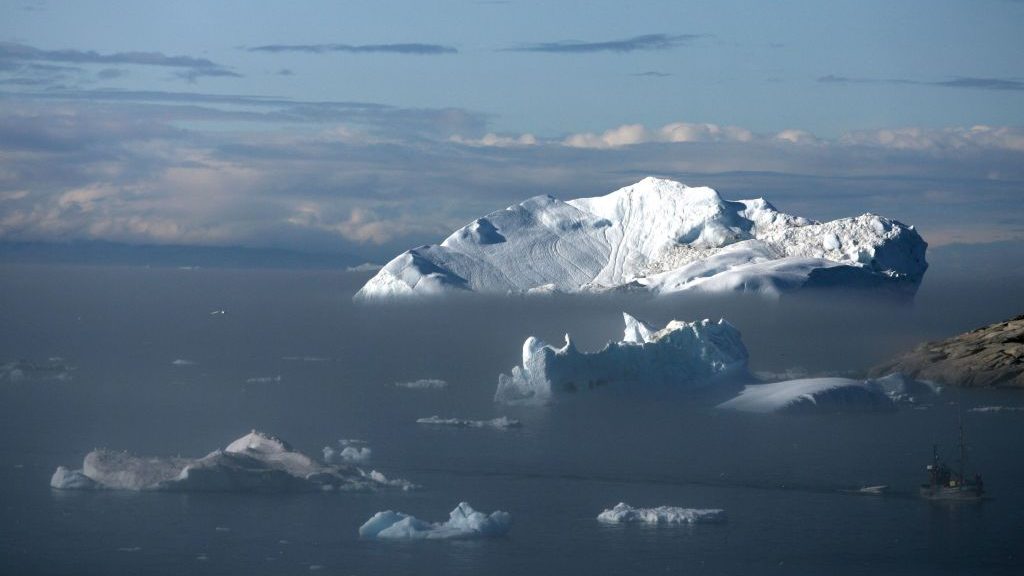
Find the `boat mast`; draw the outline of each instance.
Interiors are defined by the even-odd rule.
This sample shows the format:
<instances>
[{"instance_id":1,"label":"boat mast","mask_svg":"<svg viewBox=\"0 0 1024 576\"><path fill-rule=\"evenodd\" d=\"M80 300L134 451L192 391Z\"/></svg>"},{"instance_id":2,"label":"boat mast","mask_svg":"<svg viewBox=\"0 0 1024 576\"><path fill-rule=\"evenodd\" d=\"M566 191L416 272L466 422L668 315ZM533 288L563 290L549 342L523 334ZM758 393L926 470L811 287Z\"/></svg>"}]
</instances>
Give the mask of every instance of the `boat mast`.
<instances>
[{"instance_id":1,"label":"boat mast","mask_svg":"<svg viewBox=\"0 0 1024 576\"><path fill-rule=\"evenodd\" d=\"M962 406L958 400L958 415L959 437L959 447L960 455L959 466L960 484L963 485L966 480L966 457L967 459L962 413Z\"/></svg>"}]
</instances>

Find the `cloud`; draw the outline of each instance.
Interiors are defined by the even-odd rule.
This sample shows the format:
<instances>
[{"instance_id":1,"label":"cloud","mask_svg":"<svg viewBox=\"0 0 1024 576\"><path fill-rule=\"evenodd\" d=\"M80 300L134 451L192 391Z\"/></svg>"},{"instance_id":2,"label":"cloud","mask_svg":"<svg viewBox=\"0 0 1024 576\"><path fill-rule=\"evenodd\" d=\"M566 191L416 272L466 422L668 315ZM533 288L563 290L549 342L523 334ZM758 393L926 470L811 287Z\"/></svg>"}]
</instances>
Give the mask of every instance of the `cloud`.
<instances>
[{"instance_id":1,"label":"cloud","mask_svg":"<svg viewBox=\"0 0 1024 576\"><path fill-rule=\"evenodd\" d=\"M926 128L911 127L851 132L833 140L795 129L766 133L708 123L676 122L653 128L635 123L561 138L490 132L485 115L441 109L403 109L373 103L327 102L190 93L92 91L64 99L26 99L7 94L0 112L0 241L44 241L89 239L139 243L228 245L358 253L367 260L386 258L410 246L438 240L465 222L535 194L548 193L564 198L601 194L653 174L717 187L726 198L767 197L783 210L824 220L872 211L918 225L929 241L1024 239L1019 194L1024 175L1024 129L994 126ZM225 119L245 120L245 129L226 131L219 129Z\"/></svg>"},{"instance_id":2,"label":"cloud","mask_svg":"<svg viewBox=\"0 0 1024 576\"><path fill-rule=\"evenodd\" d=\"M248 48L249 52L268 52L272 53L295 52L318 54L337 52L357 54L374 53L408 54L413 55L434 55L453 54L459 51L454 47L435 44L415 43L403 43L356 45L332 43L334 44L284 44L266 45Z\"/></svg>"},{"instance_id":3,"label":"cloud","mask_svg":"<svg viewBox=\"0 0 1024 576\"><path fill-rule=\"evenodd\" d=\"M894 129L884 129L865 131L855 131L844 134L840 140L842 144L876 146L899 150L934 151L962 151L966 149L1024 152L1024 129L1018 128L977 125L970 127L959 127L939 129L926 129L914 127Z\"/></svg>"},{"instance_id":4,"label":"cloud","mask_svg":"<svg viewBox=\"0 0 1024 576\"><path fill-rule=\"evenodd\" d=\"M74 65L133 65L163 67L180 69L179 76L193 81L197 78L206 76L241 77L241 75L208 59L177 55L166 55L159 52L121 52L105 54L92 51L85 51L72 49L46 50L14 42L0 42L0 69L18 64L34 62L50 62Z\"/></svg>"},{"instance_id":5,"label":"cloud","mask_svg":"<svg viewBox=\"0 0 1024 576\"><path fill-rule=\"evenodd\" d=\"M568 41L562 41L527 44L503 49L503 51L575 54L605 52L627 53L637 51L647 51L666 50L689 45L695 40L705 36L700 34L669 35L665 34L647 34L624 39L594 42Z\"/></svg>"},{"instance_id":6,"label":"cloud","mask_svg":"<svg viewBox=\"0 0 1024 576\"><path fill-rule=\"evenodd\" d=\"M538 144L538 140L533 134L525 133L517 136L511 135L500 135L493 133L488 133L479 139L467 138L457 135L452 136L449 140L452 142L469 146L492 147L514 147L533 146Z\"/></svg>"},{"instance_id":7,"label":"cloud","mask_svg":"<svg viewBox=\"0 0 1024 576\"><path fill-rule=\"evenodd\" d=\"M897 78L882 78L878 79L849 77L830 74L817 79L818 83L835 84L877 84L927 86L949 88L974 89L1001 91L1024 91L1024 81L1014 78L993 78L971 77L960 77L948 80L938 81L926 81Z\"/></svg>"},{"instance_id":8,"label":"cloud","mask_svg":"<svg viewBox=\"0 0 1024 576\"><path fill-rule=\"evenodd\" d=\"M588 148L605 149L651 143L711 142L724 141L749 142L755 137L749 130L731 126L721 126L714 124L703 124L678 122L667 124L656 130L650 130L639 124L624 125L606 131L600 134L588 133L572 134L563 140L563 145L574 148Z\"/></svg>"}]
</instances>

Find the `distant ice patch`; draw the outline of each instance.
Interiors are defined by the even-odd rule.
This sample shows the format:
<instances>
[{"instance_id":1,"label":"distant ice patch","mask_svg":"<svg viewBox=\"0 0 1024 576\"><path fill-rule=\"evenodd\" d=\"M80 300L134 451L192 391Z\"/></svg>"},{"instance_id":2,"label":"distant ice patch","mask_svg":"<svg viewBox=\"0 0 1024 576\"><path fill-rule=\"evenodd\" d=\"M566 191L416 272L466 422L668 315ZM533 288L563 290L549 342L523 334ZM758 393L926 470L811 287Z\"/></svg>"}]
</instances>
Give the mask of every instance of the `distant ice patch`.
<instances>
[{"instance_id":1,"label":"distant ice patch","mask_svg":"<svg viewBox=\"0 0 1024 576\"><path fill-rule=\"evenodd\" d=\"M695 387L702 386L727 375L745 373L748 354L738 330L724 320L691 322L672 321L659 330L623 313L625 328L622 341L611 342L598 353L582 353L576 350L567 334L563 348L555 348L532 336L523 343L522 366L515 366L511 373L500 375L495 397L495 401L509 403L545 403L553 400L556 395L583 391L614 383L627 383L633 385L669 385Z\"/></svg>"},{"instance_id":2,"label":"distant ice patch","mask_svg":"<svg viewBox=\"0 0 1024 576\"><path fill-rule=\"evenodd\" d=\"M188 359L176 359L171 362L172 366L181 367L192 366L196 364L196 362Z\"/></svg>"},{"instance_id":3,"label":"distant ice patch","mask_svg":"<svg viewBox=\"0 0 1024 576\"><path fill-rule=\"evenodd\" d=\"M65 362L63 358L54 356L41 361L21 360L0 364L0 382L6 381L13 382L51 381L71 381L74 367Z\"/></svg>"},{"instance_id":4,"label":"distant ice patch","mask_svg":"<svg viewBox=\"0 0 1024 576\"><path fill-rule=\"evenodd\" d=\"M998 406L982 406L969 409L969 412L984 413L1015 412L1024 412L1024 406Z\"/></svg>"},{"instance_id":5,"label":"distant ice patch","mask_svg":"<svg viewBox=\"0 0 1024 576\"><path fill-rule=\"evenodd\" d=\"M417 419L417 423L431 425L472 428L489 428L502 429L517 428L522 426L521 421L504 416L488 420L471 420L455 418L441 418L435 415L430 417Z\"/></svg>"},{"instance_id":6,"label":"distant ice patch","mask_svg":"<svg viewBox=\"0 0 1024 576\"><path fill-rule=\"evenodd\" d=\"M251 377L246 379L245 382L248 384L259 384L274 383L278 383L282 382L282 375L275 375L273 376L265 376Z\"/></svg>"},{"instance_id":7,"label":"distant ice patch","mask_svg":"<svg viewBox=\"0 0 1024 576\"><path fill-rule=\"evenodd\" d=\"M610 523L682 524L713 523L724 522L726 518L724 510L720 509L701 509L661 506L653 508L636 508L621 502L612 508L602 511L596 518L600 521Z\"/></svg>"},{"instance_id":8,"label":"distant ice patch","mask_svg":"<svg viewBox=\"0 0 1024 576\"><path fill-rule=\"evenodd\" d=\"M264 433L253 431L228 445L201 458L163 457L138 457L127 453L107 450L94 450L86 455L80 470L58 467L51 479L51 487L64 490L85 489L157 490L170 491L234 491L283 492L329 490L369 490L385 487L409 489L415 486L405 480L389 479L377 471L366 472L349 462L321 463L295 450L284 441Z\"/></svg>"},{"instance_id":9,"label":"distant ice patch","mask_svg":"<svg viewBox=\"0 0 1024 576\"><path fill-rule=\"evenodd\" d=\"M346 271L351 272L375 272L380 270L384 266L381 264L373 263L369 262L365 262L358 265L346 267Z\"/></svg>"},{"instance_id":10,"label":"distant ice patch","mask_svg":"<svg viewBox=\"0 0 1024 576\"><path fill-rule=\"evenodd\" d=\"M436 523L427 522L404 513L391 511L378 512L359 528L359 535L364 538L399 540L442 539L465 539L502 536L507 533L511 525L511 515L503 511L497 511L487 514L476 511L466 502L461 502L450 514L448 521Z\"/></svg>"},{"instance_id":11,"label":"distant ice patch","mask_svg":"<svg viewBox=\"0 0 1024 576\"><path fill-rule=\"evenodd\" d=\"M445 389L449 385L447 381L440 379L419 379L414 381L398 382L394 384L396 387L410 389Z\"/></svg>"},{"instance_id":12,"label":"distant ice patch","mask_svg":"<svg viewBox=\"0 0 1024 576\"><path fill-rule=\"evenodd\" d=\"M900 404L913 404L936 394L938 388L928 383L911 380L896 373L882 378L867 380L834 377L797 379L765 384L747 385L738 396L719 405L718 408L749 412L763 413L776 412L825 412L893 410Z\"/></svg>"}]
</instances>

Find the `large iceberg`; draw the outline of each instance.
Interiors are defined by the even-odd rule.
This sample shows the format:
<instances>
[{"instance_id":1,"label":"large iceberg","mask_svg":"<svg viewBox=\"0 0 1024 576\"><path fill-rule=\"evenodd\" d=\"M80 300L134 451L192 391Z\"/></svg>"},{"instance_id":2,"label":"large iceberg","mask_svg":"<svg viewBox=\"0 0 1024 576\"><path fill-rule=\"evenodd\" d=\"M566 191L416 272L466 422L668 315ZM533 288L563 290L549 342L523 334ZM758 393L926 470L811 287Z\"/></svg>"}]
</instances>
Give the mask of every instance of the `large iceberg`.
<instances>
[{"instance_id":1,"label":"large iceberg","mask_svg":"<svg viewBox=\"0 0 1024 576\"><path fill-rule=\"evenodd\" d=\"M776 412L816 412L869 411L892 410L901 404L915 403L936 393L938 389L931 384L908 379L899 374L893 374L883 378L864 380L834 377L797 379L772 383L747 385L738 396L719 405L718 408L749 412L763 413Z\"/></svg>"},{"instance_id":2,"label":"large iceberg","mask_svg":"<svg viewBox=\"0 0 1024 576\"><path fill-rule=\"evenodd\" d=\"M96 449L85 456L82 469L73 471L61 465L51 477L51 487L58 489L107 489L185 491L246 491L279 492L325 490L370 490L383 487L410 488L414 485L402 480L390 480L377 471L366 472L350 463L339 462L328 464L318 462L292 448L282 440L255 430L223 448L198 459L175 457L137 457L124 452Z\"/></svg>"},{"instance_id":3,"label":"large iceberg","mask_svg":"<svg viewBox=\"0 0 1024 576\"><path fill-rule=\"evenodd\" d=\"M595 353L583 353L576 350L567 333L563 347L555 348L532 336L523 343L523 365L514 367L511 374L500 374L495 398L497 402L514 403L521 402L544 403L553 400L555 395L585 390L613 383L659 384L701 386L727 375L745 372L748 355L738 330L724 320L691 322L673 320L660 330L650 326L624 313L625 330L623 340L609 343L603 350Z\"/></svg>"},{"instance_id":4,"label":"large iceberg","mask_svg":"<svg viewBox=\"0 0 1024 576\"><path fill-rule=\"evenodd\" d=\"M652 508L636 508L621 502L610 509L606 509L599 514L597 520L608 523L636 523L659 524L687 524L724 522L726 517L723 509L700 509L664 506L660 506Z\"/></svg>"},{"instance_id":5,"label":"large iceberg","mask_svg":"<svg viewBox=\"0 0 1024 576\"><path fill-rule=\"evenodd\" d=\"M926 243L913 227L872 213L823 223L779 212L764 199L727 201L709 187L688 187L678 182L650 177L606 195L562 201L550 196L538 196L478 219L459 229L439 244L412 248L393 259L363 286L354 298L366 301L466 292L496 293L601 292L611 290L639 290L653 293L745 291L775 295L801 288L840 287L882 289L912 296L926 271Z\"/></svg>"},{"instance_id":6,"label":"large iceberg","mask_svg":"<svg viewBox=\"0 0 1024 576\"><path fill-rule=\"evenodd\" d=\"M364 538L412 540L413 539L462 539L500 536L505 534L511 526L511 515L503 511L497 511L487 514L476 511L466 502L462 502L450 512L449 521L437 523L424 521L407 514L390 510L376 513L359 528L359 535Z\"/></svg>"}]
</instances>

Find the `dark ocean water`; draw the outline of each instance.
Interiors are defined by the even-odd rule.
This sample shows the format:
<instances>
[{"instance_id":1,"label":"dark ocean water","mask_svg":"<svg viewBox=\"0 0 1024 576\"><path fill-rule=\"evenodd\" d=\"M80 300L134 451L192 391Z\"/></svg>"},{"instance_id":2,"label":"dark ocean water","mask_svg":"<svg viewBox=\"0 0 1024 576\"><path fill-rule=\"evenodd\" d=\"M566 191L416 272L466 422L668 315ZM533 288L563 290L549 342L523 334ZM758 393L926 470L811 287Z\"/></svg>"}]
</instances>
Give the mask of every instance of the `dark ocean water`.
<instances>
[{"instance_id":1,"label":"dark ocean water","mask_svg":"<svg viewBox=\"0 0 1024 576\"><path fill-rule=\"evenodd\" d=\"M0 383L0 574L97 574L411 574L1021 574L1024 561L1024 463L1018 446L1024 435L1024 412L970 413L974 406L1023 406L1022 394L987 391L948 392L926 409L883 413L798 416L733 414L713 409L734 387L697 395L664 389L638 395L606 389L546 407L501 407L491 401L498 376L519 361L522 340L532 333L557 344L568 331L582 350L596 349L620 334L623 309L651 322L725 315L743 332L755 372L855 374L924 339L943 337L1020 313L1023 303L1013 282L961 279L931 272L913 306L901 306L835 296L771 302L750 298L679 300L656 303L622 300L473 301L383 308L354 307L349 298L369 275L328 271L205 270L6 265L0 269L0 362L60 358L73 369L63 381L42 373ZM363 494L191 494L53 491L47 483L57 465L76 466L95 446L128 450L136 454L202 456L255 428L276 435L312 456L341 438L365 439L373 451L371 468L421 484L422 491ZM360 540L356 529L377 510L392 509L439 521L462 499L483 511L507 510L514 524L505 538L474 541L383 542ZM968 429L971 467L984 472L992 498L975 504L937 505L914 496L935 442L950 453L955 445L958 404ZM601 525L595 516L621 500L636 506L666 505L725 509L727 522L676 528ZM484 420L505 414L524 421L521 430L425 428L414 420L433 415ZM393 382L438 377L451 383L446 390L399 390ZM885 498L852 494L847 491L878 483L891 486Z\"/></svg>"}]
</instances>

